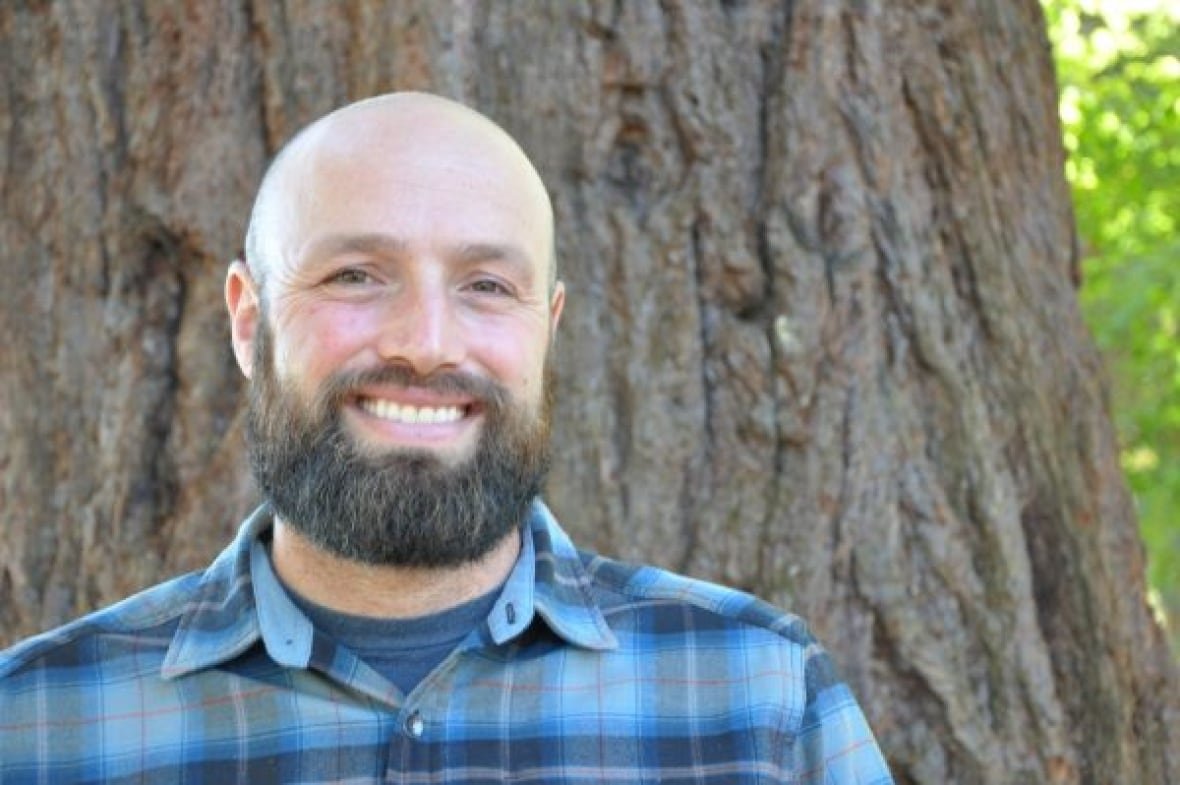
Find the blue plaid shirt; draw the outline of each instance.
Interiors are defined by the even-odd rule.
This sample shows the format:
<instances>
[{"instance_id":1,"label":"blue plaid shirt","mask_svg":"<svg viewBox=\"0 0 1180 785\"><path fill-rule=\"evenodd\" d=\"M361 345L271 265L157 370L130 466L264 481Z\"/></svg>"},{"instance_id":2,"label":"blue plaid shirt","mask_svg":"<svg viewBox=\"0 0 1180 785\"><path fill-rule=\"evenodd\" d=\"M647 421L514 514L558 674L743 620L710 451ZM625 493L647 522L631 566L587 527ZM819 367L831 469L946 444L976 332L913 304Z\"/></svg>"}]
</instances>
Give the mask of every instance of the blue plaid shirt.
<instances>
[{"instance_id":1,"label":"blue plaid shirt","mask_svg":"<svg viewBox=\"0 0 1180 785\"><path fill-rule=\"evenodd\" d=\"M265 508L250 516L232 545L204 572L178 578L0 654L0 784L33 783L378 783L637 783L890 783L890 775L857 703L801 621L742 593L646 567L629 566L578 551L539 501L524 528L523 551L488 619L406 696L348 650L318 632L284 594L258 541L272 523Z\"/></svg>"}]
</instances>

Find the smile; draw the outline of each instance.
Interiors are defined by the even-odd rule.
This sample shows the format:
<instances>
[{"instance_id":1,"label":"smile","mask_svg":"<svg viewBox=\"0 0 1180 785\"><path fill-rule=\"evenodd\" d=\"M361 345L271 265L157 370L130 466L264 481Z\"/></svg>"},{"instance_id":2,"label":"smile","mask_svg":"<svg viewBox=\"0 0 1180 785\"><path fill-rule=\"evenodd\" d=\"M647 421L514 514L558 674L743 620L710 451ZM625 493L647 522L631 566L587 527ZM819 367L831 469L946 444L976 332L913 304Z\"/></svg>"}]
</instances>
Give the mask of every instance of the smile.
<instances>
[{"instance_id":1,"label":"smile","mask_svg":"<svg viewBox=\"0 0 1180 785\"><path fill-rule=\"evenodd\" d=\"M436 424L456 422L466 414L466 406L451 406L435 407L400 404L386 400L371 398L364 398L359 401L360 408L379 419L397 423L410 424Z\"/></svg>"}]
</instances>

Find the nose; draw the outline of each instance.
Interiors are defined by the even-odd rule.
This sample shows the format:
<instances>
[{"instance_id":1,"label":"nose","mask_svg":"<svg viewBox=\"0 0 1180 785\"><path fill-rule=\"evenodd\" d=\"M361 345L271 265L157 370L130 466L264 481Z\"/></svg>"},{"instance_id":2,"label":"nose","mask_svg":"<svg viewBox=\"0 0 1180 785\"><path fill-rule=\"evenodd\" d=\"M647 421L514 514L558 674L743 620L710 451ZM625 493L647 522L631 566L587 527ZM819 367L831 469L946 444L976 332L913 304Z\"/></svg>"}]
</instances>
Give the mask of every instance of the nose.
<instances>
[{"instance_id":1,"label":"nose","mask_svg":"<svg viewBox=\"0 0 1180 785\"><path fill-rule=\"evenodd\" d=\"M444 287L418 281L389 303L379 339L378 351L384 361L407 365L422 377L441 369L454 368L460 364L465 350L455 312Z\"/></svg>"}]
</instances>

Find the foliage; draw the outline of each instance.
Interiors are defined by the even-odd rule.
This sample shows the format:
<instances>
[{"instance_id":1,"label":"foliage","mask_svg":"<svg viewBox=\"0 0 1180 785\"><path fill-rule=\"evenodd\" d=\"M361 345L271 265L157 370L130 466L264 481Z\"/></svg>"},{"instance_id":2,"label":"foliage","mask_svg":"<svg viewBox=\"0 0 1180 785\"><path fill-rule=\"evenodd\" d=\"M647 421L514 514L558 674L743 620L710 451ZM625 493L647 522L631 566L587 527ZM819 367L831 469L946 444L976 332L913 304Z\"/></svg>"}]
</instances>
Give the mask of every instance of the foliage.
<instances>
[{"instance_id":1,"label":"foliage","mask_svg":"<svg viewBox=\"0 0 1180 785\"><path fill-rule=\"evenodd\" d=\"M1174 650L1180 652L1180 422L1180 166L1180 5L1168 0L1044 0L1057 63L1064 142L1069 155L1067 166L1084 253L1082 305L1112 373L1114 410L1124 448L1123 466L1135 496L1149 559L1149 579L1157 606L1167 610Z\"/></svg>"}]
</instances>

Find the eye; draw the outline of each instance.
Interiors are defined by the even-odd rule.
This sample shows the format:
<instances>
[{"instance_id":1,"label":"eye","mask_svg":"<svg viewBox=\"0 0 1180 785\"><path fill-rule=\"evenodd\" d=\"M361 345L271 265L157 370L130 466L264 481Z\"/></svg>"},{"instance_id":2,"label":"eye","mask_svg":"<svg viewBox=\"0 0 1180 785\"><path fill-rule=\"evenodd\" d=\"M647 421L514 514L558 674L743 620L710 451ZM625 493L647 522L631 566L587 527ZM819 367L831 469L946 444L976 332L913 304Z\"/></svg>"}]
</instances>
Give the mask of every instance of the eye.
<instances>
[{"instance_id":1,"label":"eye","mask_svg":"<svg viewBox=\"0 0 1180 785\"><path fill-rule=\"evenodd\" d=\"M367 272L363 270L355 268L345 268L334 273L327 279L327 283L333 284L356 285L368 283L373 280L372 276Z\"/></svg>"},{"instance_id":2,"label":"eye","mask_svg":"<svg viewBox=\"0 0 1180 785\"><path fill-rule=\"evenodd\" d=\"M492 278L480 278L469 284L469 289L479 294L500 295L511 295L512 291L507 285L500 281Z\"/></svg>"}]
</instances>

